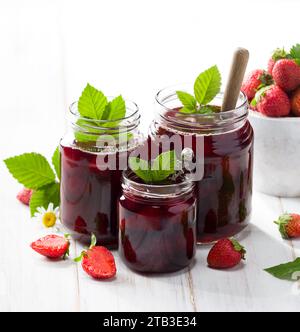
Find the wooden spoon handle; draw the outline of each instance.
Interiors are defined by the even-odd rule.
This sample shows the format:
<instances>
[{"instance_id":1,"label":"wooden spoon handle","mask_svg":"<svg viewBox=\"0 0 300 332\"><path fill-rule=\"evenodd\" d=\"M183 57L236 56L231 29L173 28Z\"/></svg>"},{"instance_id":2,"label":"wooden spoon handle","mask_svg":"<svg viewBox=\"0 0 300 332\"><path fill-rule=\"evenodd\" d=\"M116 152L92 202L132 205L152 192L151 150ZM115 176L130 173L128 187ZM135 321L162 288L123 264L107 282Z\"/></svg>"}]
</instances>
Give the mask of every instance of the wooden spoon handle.
<instances>
[{"instance_id":1,"label":"wooden spoon handle","mask_svg":"<svg viewBox=\"0 0 300 332\"><path fill-rule=\"evenodd\" d=\"M225 91L221 110L224 112L235 109L238 98L245 73L249 57L249 50L242 48L238 48L234 53L230 71L229 77Z\"/></svg>"}]
</instances>

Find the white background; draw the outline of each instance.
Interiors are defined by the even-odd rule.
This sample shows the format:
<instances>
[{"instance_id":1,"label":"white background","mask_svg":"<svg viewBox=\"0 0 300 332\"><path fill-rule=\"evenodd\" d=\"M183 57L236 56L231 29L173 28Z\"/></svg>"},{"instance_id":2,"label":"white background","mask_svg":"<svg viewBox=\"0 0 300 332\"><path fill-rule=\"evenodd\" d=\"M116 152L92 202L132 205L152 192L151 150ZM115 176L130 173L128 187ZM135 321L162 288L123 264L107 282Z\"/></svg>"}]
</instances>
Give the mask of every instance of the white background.
<instances>
[{"instance_id":1,"label":"white background","mask_svg":"<svg viewBox=\"0 0 300 332\"><path fill-rule=\"evenodd\" d=\"M88 81L109 95L122 93L125 98L137 101L143 116L143 128L147 127L154 115L153 96L159 89L172 84L194 80L198 73L209 66L218 64L225 82L233 50L238 46L247 47L250 52L249 69L266 66L271 51L275 48L299 42L299 24L300 2L295 0L210 1L190 0L126 0L84 1L68 0L34 1L0 0L0 159L25 152L36 151L50 156L65 130L65 119L68 105L77 99ZM1 232L0 251L0 310L221 310L297 310L300 306L299 296L290 294L290 284L273 279L262 272L262 268L294 257L299 243L283 243L270 222L284 209L300 209L298 200L285 200L255 194L253 223L259 225L250 227L251 237L244 241L251 247L247 266L240 270L230 273L208 271L205 267L206 249L199 249L198 265L189 274L153 279L139 277L124 269L115 284L96 284L71 265L50 265L35 257L27 247L35 232L28 218L28 211L15 200L16 193L20 186L10 177L2 162L0 168L0 228ZM106 307L92 296L98 291L111 300ZM35 301L30 300L34 291ZM163 288L164 299L160 299ZM269 253L261 256L261 251Z\"/></svg>"}]
</instances>

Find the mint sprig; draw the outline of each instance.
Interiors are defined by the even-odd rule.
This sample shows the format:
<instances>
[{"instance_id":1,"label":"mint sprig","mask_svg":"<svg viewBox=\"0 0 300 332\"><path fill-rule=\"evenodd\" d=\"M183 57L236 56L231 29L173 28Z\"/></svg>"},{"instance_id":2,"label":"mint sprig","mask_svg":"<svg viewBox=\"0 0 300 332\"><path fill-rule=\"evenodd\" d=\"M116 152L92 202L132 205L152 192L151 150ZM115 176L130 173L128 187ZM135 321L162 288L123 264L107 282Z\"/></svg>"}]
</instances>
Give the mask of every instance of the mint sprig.
<instances>
[{"instance_id":1,"label":"mint sprig","mask_svg":"<svg viewBox=\"0 0 300 332\"><path fill-rule=\"evenodd\" d=\"M284 280L295 281L299 278L300 272L300 258L295 259L297 260L283 264L272 267L265 269L265 271L269 273L275 277Z\"/></svg>"},{"instance_id":2,"label":"mint sprig","mask_svg":"<svg viewBox=\"0 0 300 332\"><path fill-rule=\"evenodd\" d=\"M176 155L174 151L169 151L159 155L151 164L147 161L136 157L129 157L129 165L132 171L141 179L146 183L158 183L162 182L167 179L170 175L175 174L176 170Z\"/></svg>"},{"instance_id":3,"label":"mint sprig","mask_svg":"<svg viewBox=\"0 0 300 332\"><path fill-rule=\"evenodd\" d=\"M31 217L36 212L38 207L48 207L49 203L53 203L55 208L60 205L60 185L56 178L60 179L60 153L57 147L52 157L52 162L55 172L53 170L50 164L44 156L38 153L25 153L21 155L5 159L4 162L12 176L21 184L25 187L34 190L30 201L30 207Z\"/></svg>"},{"instance_id":4,"label":"mint sprig","mask_svg":"<svg viewBox=\"0 0 300 332\"><path fill-rule=\"evenodd\" d=\"M221 85L221 75L217 66L216 65L209 68L203 72L199 74L194 84L194 96L186 92L182 91L176 91L177 96L183 105L183 107L179 112L186 113L193 113L208 114L212 113L212 109L206 107L215 97L220 91Z\"/></svg>"},{"instance_id":5,"label":"mint sprig","mask_svg":"<svg viewBox=\"0 0 300 332\"><path fill-rule=\"evenodd\" d=\"M77 124L80 130L75 131L75 137L78 142L85 142L96 141L102 135L107 135L107 129L102 128L117 128L120 122L126 115L126 106L125 101L121 95L109 101L102 91L98 90L89 84L87 84L80 97L78 103L78 111L81 117L85 118L87 119L78 119ZM117 132L111 136L118 138ZM128 135L127 139L128 141L132 135ZM104 122L99 122L100 119Z\"/></svg>"}]
</instances>

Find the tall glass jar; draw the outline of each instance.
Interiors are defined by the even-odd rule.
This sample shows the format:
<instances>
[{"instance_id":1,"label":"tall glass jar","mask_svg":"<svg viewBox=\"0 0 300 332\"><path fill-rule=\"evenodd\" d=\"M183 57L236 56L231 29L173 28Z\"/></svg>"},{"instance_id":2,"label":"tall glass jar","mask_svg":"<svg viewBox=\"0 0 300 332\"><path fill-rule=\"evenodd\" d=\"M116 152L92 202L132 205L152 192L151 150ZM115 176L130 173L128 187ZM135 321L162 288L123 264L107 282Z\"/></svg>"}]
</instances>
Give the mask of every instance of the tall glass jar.
<instances>
[{"instance_id":1,"label":"tall glass jar","mask_svg":"<svg viewBox=\"0 0 300 332\"><path fill-rule=\"evenodd\" d=\"M223 97L221 92L210 104L216 106L214 114L187 114L179 112L182 105L177 97L176 90L192 93L192 86L185 86L176 86L159 91L156 97L156 105L158 109L157 117L150 127L149 139L152 143L159 142L160 137L166 135L170 137L177 135L183 143L185 138L189 138L189 145L184 147L191 149L195 156L202 154L203 164L203 178L195 183L198 200L197 219L197 243L210 243L222 238L235 235L246 227L250 219L252 195L253 131L248 119L248 103L245 95L240 93L236 109L225 112L219 112ZM198 141L203 143L203 148L197 149Z\"/></svg>"},{"instance_id":2,"label":"tall glass jar","mask_svg":"<svg viewBox=\"0 0 300 332\"><path fill-rule=\"evenodd\" d=\"M143 183L130 171L124 172L122 185L123 191L119 204L119 220L120 224L119 243L119 251L120 255L127 266L136 271L148 273L161 273L172 272L187 267L192 261L195 254L196 238L196 200L194 192L194 183L183 178L175 183L162 185L151 185Z\"/></svg>"},{"instance_id":3,"label":"tall glass jar","mask_svg":"<svg viewBox=\"0 0 300 332\"><path fill-rule=\"evenodd\" d=\"M117 247L118 237L117 203L121 193L121 179L122 171L127 168L127 164L129 153L136 149L144 141L139 131L140 115L137 104L126 100L126 117L117 121L99 120L93 120L81 117L78 112L77 102L70 105L69 120L69 130L60 142L61 160L61 218L62 222L74 237L84 242L89 242L91 233L95 234L99 244L112 248Z\"/></svg>"}]
</instances>

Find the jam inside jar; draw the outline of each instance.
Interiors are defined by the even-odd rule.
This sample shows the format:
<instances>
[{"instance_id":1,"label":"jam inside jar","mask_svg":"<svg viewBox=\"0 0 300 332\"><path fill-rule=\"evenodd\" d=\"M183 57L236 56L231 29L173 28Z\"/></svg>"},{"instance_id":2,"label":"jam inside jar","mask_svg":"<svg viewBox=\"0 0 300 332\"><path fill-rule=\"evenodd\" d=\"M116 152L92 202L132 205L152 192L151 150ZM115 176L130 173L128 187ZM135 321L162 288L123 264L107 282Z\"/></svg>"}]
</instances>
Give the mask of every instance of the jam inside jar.
<instances>
[{"instance_id":1,"label":"jam inside jar","mask_svg":"<svg viewBox=\"0 0 300 332\"><path fill-rule=\"evenodd\" d=\"M164 273L176 271L187 267L192 261L195 254L196 238L196 200L194 192L194 183L184 179L175 183L163 185L151 185L142 183L140 179L130 171L125 171L123 177L123 194L120 199L119 206L119 220L120 224L119 241L119 252L122 259L128 267L136 271L146 273Z\"/></svg>"},{"instance_id":2,"label":"jam inside jar","mask_svg":"<svg viewBox=\"0 0 300 332\"><path fill-rule=\"evenodd\" d=\"M118 121L111 122L104 120L94 120L81 118L77 109L77 103L72 104L70 108L70 129L60 143L61 159L61 221L75 238L85 243L90 243L91 232L96 235L98 244L111 248L116 248L118 244L118 228L117 203L121 193L121 181L122 171L127 168L128 156L133 151L143 142L142 136L139 131L140 115L137 105L132 102L126 101L126 111L127 117Z\"/></svg>"},{"instance_id":3,"label":"jam inside jar","mask_svg":"<svg viewBox=\"0 0 300 332\"><path fill-rule=\"evenodd\" d=\"M252 195L253 153L253 130L247 119L248 113L248 104L247 99L243 93L240 94L236 109L225 112L219 112L223 97L221 92L210 104L215 106L215 112L211 114L186 114L179 112L182 106L176 95L176 90L193 91L190 86L163 89L156 95L156 104L158 108L158 116L150 127L149 142L159 144L162 136L172 137L176 134L181 140L183 148L192 149L194 157L201 154L202 159L203 175L202 179L196 182L196 192L198 200L197 217L197 243L211 243L223 238L236 235L246 227L250 219ZM202 144L202 148L196 148L200 137ZM183 141L189 137L188 143Z\"/></svg>"}]
</instances>

